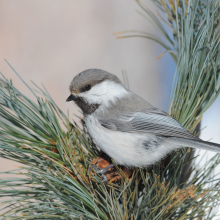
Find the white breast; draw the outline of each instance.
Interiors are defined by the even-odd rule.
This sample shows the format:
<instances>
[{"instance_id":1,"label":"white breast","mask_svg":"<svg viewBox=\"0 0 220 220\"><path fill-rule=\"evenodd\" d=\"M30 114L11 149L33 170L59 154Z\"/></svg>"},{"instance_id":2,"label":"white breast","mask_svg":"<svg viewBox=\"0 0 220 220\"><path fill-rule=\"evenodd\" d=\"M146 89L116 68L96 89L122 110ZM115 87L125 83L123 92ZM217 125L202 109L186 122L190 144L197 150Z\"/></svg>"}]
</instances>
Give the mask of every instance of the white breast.
<instances>
[{"instance_id":1,"label":"white breast","mask_svg":"<svg viewBox=\"0 0 220 220\"><path fill-rule=\"evenodd\" d=\"M98 119L92 114L85 117L85 122L89 133L98 146L103 151L112 158L114 159L117 164L124 165L130 167L142 167L153 164L166 155L168 149L165 149L163 145L155 146L148 148L142 143L150 142L154 143L154 140L156 140L156 136L149 134L133 133L129 133L111 130L104 127L99 123Z\"/></svg>"}]
</instances>

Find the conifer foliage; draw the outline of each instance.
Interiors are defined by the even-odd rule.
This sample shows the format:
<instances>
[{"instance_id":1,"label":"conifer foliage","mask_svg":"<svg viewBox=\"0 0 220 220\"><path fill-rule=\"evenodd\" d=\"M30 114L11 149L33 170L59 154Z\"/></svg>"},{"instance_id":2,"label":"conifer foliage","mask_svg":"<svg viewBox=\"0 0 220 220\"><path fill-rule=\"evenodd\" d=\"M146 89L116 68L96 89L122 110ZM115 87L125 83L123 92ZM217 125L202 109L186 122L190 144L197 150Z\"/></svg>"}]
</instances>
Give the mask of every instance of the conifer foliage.
<instances>
[{"instance_id":1,"label":"conifer foliage","mask_svg":"<svg viewBox=\"0 0 220 220\"><path fill-rule=\"evenodd\" d=\"M5 174L17 174L12 178L0 178L0 195L2 199L0 205L0 219L78 219L153 220L176 219L180 220L191 219L211 219L215 216L214 208L219 205L220 197L220 184L213 171L220 162L220 154L217 154L203 166L195 162L191 149L184 149L174 152L162 161L150 167L143 169L135 168L129 178L124 174L121 168L116 166L117 171L121 178L120 182L104 184L101 177L89 166L92 160L98 156L99 150L89 137L82 118L80 126L61 111L48 93L45 88L40 88L35 84L33 89L23 81L33 94L35 98L31 100L14 87L12 82L8 80L1 73L0 90L0 157L19 162L22 166L18 169L6 172ZM170 114L189 130L194 132L204 113L218 97L220 91L219 26L220 7L218 0L153 0L159 9L154 13L147 8L143 2L137 1L141 8L141 14L151 20L162 34L162 38L141 31L129 32L121 32L118 38L133 37L142 37L156 41L165 48L165 52L170 53L176 64L176 71L170 103ZM172 36L166 32L165 24L171 29Z\"/></svg>"}]
</instances>

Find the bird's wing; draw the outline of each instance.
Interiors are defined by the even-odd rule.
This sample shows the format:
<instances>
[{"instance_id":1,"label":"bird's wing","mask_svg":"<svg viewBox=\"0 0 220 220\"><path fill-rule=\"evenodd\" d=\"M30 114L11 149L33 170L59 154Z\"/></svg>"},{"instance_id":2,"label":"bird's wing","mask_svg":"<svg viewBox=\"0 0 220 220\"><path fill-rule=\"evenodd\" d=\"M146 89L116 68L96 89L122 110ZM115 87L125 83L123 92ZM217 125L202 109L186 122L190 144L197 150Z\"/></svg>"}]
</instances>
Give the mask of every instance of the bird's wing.
<instances>
[{"instance_id":1,"label":"bird's wing","mask_svg":"<svg viewBox=\"0 0 220 220\"><path fill-rule=\"evenodd\" d=\"M166 113L160 110L155 108L156 109L149 109L144 112L138 112L124 113L113 118L109 119L101 119L99 120L101 125L106 128L112 130L124 132L133 132L150 133L161 136L168 137L178 137L192 139L196 140L200 139L198 138L193 135L186 129L177 121Z\"/></svg>"}]
</instances>

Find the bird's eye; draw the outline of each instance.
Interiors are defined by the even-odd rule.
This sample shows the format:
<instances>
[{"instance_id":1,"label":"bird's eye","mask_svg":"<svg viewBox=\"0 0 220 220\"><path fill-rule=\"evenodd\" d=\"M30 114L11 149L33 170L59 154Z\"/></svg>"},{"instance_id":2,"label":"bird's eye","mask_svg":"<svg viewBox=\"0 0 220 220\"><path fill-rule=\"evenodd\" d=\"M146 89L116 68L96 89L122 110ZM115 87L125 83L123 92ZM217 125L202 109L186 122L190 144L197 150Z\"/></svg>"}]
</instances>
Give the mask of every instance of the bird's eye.
<instances>
[{"instance_id":1,"label":"bird's eye","mask_svg":"<svg viewBox=\"0 0 220 220\"><path fill-rule=\"evenodd\" d=\"M87 85L85 88L86 91L89 91L91 89L91 85Z\"/></svg>"}]
</instances>

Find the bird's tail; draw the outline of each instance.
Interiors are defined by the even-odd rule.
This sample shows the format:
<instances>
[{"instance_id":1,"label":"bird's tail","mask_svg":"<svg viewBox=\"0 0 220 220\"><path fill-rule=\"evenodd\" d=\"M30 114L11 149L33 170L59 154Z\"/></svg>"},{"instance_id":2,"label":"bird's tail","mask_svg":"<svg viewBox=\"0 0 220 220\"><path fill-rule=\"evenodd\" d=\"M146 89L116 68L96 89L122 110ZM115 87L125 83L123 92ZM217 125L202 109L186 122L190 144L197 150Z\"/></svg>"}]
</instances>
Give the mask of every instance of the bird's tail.
<instances>
[{"instance_id":1,"label":"bird's tail","mask_svg":"<svg viewBox=\"0 0 220 220\"><path fill-rule=\"evenodd\" d=\"M219 153L220 153L220 144L215 143L211 142L204 141L199 139L197 140L181 138L172 137L174 138L169 138L169 142L174 145L176 145L176 148L187 147L202 149L207 150L213 151Z\"/></svg>"}]
</instances>

